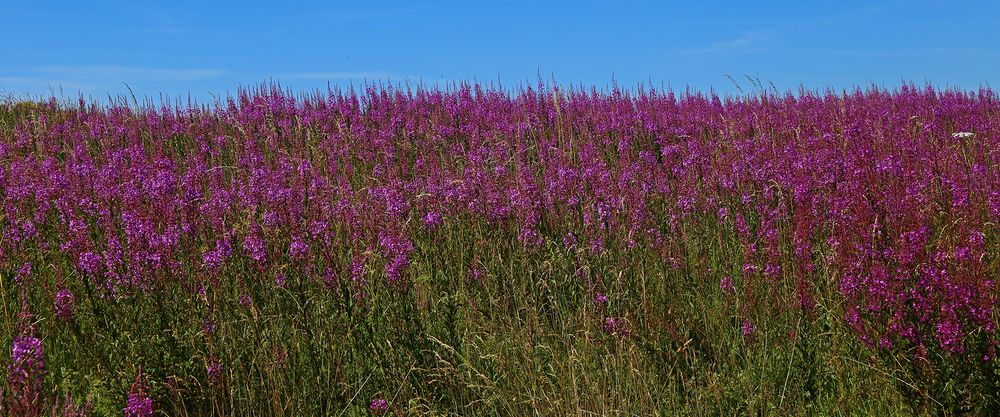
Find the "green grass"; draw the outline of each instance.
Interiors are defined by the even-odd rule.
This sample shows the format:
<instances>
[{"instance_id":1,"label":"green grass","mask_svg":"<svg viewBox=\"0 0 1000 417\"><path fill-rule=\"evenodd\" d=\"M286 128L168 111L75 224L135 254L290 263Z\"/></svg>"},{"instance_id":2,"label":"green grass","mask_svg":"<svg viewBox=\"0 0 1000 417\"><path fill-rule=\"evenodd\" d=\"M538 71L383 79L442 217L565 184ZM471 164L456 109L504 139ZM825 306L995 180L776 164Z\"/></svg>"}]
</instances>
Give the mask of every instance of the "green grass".
<instances>
[{"instance_id":1,"label":"green grass","mask_svg":"<svg viewBox=\"0 0 1000 417\"><path fill-rule=\"evenodd\" d=\"M417 415L906 415L915 413L897 387L908 382L866 350L844 325L832 274L817 272L817 306L810 315L780 300L794 299L794 288L777 287L752 299L725 293L719 287L720 274L738 268L727 231L715 225L691 224L681 260L673 266L648 250L613 248L600 257L550 244L532 251L523 248L510 233L448 223L441 231L416 240L409 286L385 284L376 271L369 270L370 295L361 301L348 295L349 280L342 277L336 290L303 280L290 268L287 289L275 288L273 276L258 276L250 267L228 266L218 283L202 295L190 287L174 282L155 292L140 292L118 299L100 298L85 287L70 287L80 296L75 322L65 323L52 318L50 285L32 285L28 297L43 337L48 368L46 387L95 400L98 415L119 415L128 387L140 365L149 378L159 411L165 415L366 415L371 398L388 398L391 413ZM20 300L9 270L3 277L4 342L8 347ZM611 298L604 312L596 306L583 276L600 277L599 289ZM629 336L607 334L602 327L605 316L624 318ZM224 369L220 382L211 385L205 369L210 356L218 358ZM47 277L68 266L54 262L36 268L35 276ZM466 274L474 256L486 274L478 281ZM740 323L745 319L755 323L756 333L744 339ZM206 338L201 329L206 317L216 322L216 333ZM254 301L248 309L237 302L244 293Z\"/></svg>"}]
</instances>

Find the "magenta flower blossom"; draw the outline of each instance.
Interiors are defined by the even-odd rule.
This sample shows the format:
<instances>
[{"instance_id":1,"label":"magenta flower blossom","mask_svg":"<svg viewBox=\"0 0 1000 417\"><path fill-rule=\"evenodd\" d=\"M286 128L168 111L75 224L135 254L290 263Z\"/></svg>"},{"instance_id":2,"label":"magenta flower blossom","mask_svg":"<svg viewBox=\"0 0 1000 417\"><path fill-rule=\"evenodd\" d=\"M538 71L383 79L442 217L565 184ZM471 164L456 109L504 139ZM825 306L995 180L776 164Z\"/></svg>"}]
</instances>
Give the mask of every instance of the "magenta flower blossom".
<instances>
[{"instance_id":1,"label":"magenta flower blossom","mask_svg":"<svg viewBox=\"0 0 1000 417\"><path fill-rule=\"evenodd\" d=\"M100 256L92 252L85 252L79 255L78 265L83 272L93 275L97 275L100 271L102 261Z\"/></svg>"},{"instance_id":2,"label":"magenta flower blossom","mask_svg":"<svg viewBox=\"0 0 1000 417\"><path fill-rule=\"evenodd\" d=\"M206 371L210 381L214 384L219 384L222 379L223 368L217 357L212 356L208 358L206 367Z\"/></svg>"},{"instance_id":3,"label":"magenta flower blossom","mask_svg":"<svg viewBox=\"0 0 1000 417\"><path fill-rule=\"evenodd\" d=\"M575 249L578 243L578 240L575 234L571 232L567 232L567 233L563 238L563 243L565 247L571 249Z\"/></svg>"},{"instance_id":4,"label":"magenta flower blossom","mask_svg":"<svg viewBox=\"0 0 1000 417\"><path fill-rule=\"evenodd\" d=\"M609 300L609 298L604 294L598 291L594 291L594 303L599 309L605 307Z\"/></svg>"},{"instance_id":5,"label":"magenta flower blossom","mask_svg":"<svg viewBox=\"0 0 1000 417\"><path fill-rule=\"evenodd\" d=\"M204 254L203 258L203 262L206 268L213 269L220 267L232 254L232 247L228 238L225 238L218 241L215 248Z\"/></svg>"},{"instance_id":6,"label":"magenta flower blossom","mask_svg":"<svg viewBox=\"0 0 1000 417\"><path fill-rule=\"evenodd\" d=\"M422 219L425 228L429 230L434 230L443 224L443 217L440 212L433 211L429 211Z\"/></svg>"},{"instance_id":7,"label":"magenta flower blossom","mask_svg":"<svg viewBox=\"0 0 1000 417\"><path fill-rule=\"evenodd\" d=\"M741 322L741 332L744 339L749 339L755 334L756 328L753 323L745 319Z\"/></svg>"},{"instance_id":8,"label":"magenta flower blossom","mask_svg":"<svg viewBox=\"0 0 1000 417\"><path fill-rule=\"evenodd\" d=\"M322 278L323 285L325 289L330 290L337 288L339 284L338 281L337 275L332 269L328 268L324 271Z\"/></svg>"},{"instance_id":9,"label":"magenta flower blossom","mask_svg":"<svg viewBox=\"0 0 1000 417\"><path fill-rule=\"evenodd\" d=\"M205 318L203 321L203 332L206 336L210 336L214 334L216 329L216 324L210 318Z\"/></svg>"},{"instance_id":10,"label":"magenta flower blossom","mask_svg":"<svg viewBox=\"0 0 1000 417\"><path fill-rule=\"evenodd\" d=\"M250 308L251 307L253 303L252 298L250 294L243 294L238 297L238 303L242 306L246 308Z\"/></svg>"},{"instance_id":11,"label":"magenta flower blossom","mask_svg":"<svg viewBox=\"0 0 1000 417\"><path fill-rule=\"evenodd\" d=\"M720 284L720 288L722 292L728 294L735 293L736 289L734 284L732 278L728 276L722 276Z\"/></svg>"},{"instance_id":12,"label":"magenta flower blossom","mask_svg":"<svg viewBox=\"0 0 1000 417\"><path fill-rule=\"evenodd\" d=\"M474 259L470 264L468 269L466 273L467 280L471 282L478 282L482 281L485 275L485 272L481 264L478 259Z\"/></svg>"},{"instance_id":13,"label":"magenta flower blossom","mask_svg":"<svg viewBox=\"0 0 1000 417\"><path fill-rule=\"evenodd\" d=\"M75 306L76 302L76 298L72 291L66 288L63 288L56 293L54 301L54 313L57 318L68 321L73 319Z\"/></svg>"},{"instance_id":14,"label":"magenta flower blossom","mask_svg":"<svg viewBox=\"0 0 1000 417\"><path fill-rule=\"evenodd\" d=\"M41 340L31 335L21 335L14 338L11 349L11 362L8 366L9 378L8 383L15 395L20 394L30 396L41 392L42 378L46 373Z\"/></svg>"},{"instance_id":15,"label":"magenta flower blossom","mask_svg":"<svg viewBox=\"0 0 1000 417\"><path fill-rule=\"evenodd\" d=\"M30 263L25 262L19 269L15 277L15 281L22 286L26 285L31 275L32 269Z\"/></svg>"},{"instance_id":16,"label":"magenta flower blossom","mask_svg":"<svg viewBox=\"0 0 1000 417\"><path fill-rule=\"evenodd\" d=\"M524 244L529 247L537 247L541 246L544 242L544 238L538 231L533 228L523 228L519 236L519 240Z\"/></svg>"},{"instance_id":17,"label":"magenta flower blossom","mask_svg":"<svg viewBox=\"0 0 1000 417\"><path fill-rule=\"evenodd\" d=\"M388 401L382 398L378 398L371 400L369 408L373 414L380 415L384 413L388 410L389 406Z\"/></svg>"},{"instance_id":18,"label":"magenta flower blossom","mask_svg":"<svg viewBox=\"0 0 1000 417\"><path fill-rule=\"evenodd\" d=\"M256 261L261 262L265 260L267 255L266 252L266 244L257 234L252 234L245 237L243 241L243 247L250 258Z\"/></svg>"},{"instance_id":19,"label":"magenta flower blossom","mask_svg":"<svg viewBox=\"0 0 1000 417\"><path fill-rule=\"evenodd\" d=\"M626 327L624 320L620 318L606 317L603 323L603 330L607 333L618 336L623 337L627 337L630 333Z\"/></svg>"},{"instance_id":20,"label":"magenta flower blossom","mask_svg":"<svg viewBox=\"0 0 1000 417\"><path fill-rule=\"evenodd\" d=\"M297 238L291 241L289 248L289 254L292 259L301 260L306 258L309 252L309 247L307 243L301 239Z\"/></svg>"},{"instance_id":21,"label":"magenta flower blossom","mask_svg":"<svg viewBox=\"0 0 1000 417\"><path fill-rule=\"evenodd\" d=\"M126 406L123 410L125 417L153 417L153 402L147 392L145 380L140 369L130 389L127 399Z\"/></svg>"}]
</instances>

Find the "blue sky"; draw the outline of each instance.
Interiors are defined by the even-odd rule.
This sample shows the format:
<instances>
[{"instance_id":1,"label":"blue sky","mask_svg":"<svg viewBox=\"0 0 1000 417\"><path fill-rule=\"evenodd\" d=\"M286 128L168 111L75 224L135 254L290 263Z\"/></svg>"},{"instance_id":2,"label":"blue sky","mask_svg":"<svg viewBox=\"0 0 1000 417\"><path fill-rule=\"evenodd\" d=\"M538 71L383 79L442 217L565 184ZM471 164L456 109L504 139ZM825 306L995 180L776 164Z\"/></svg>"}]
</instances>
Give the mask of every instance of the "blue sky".
<instances>
[{"instance_id":1,"label":"blue sky","mask_svg":"<svg viewBox=\"0 0 1000 417\"><path fill-rule=\"evenodd\" d=\"M731 76L746 90L752 90L748 76L785 89L866 86L897 86L903 80L971 89L1000 80L1000 4L988 1L803 1L587 2L387 2L240 2L175 0L167 2L37 1L2 1L0 7L0 93L46 97L51 92L73 97L81 93L99 98L125 93L125 82L140 96L191 96L204 100L274 78L295 91L376 80L427 85L458 80L497 81L508 87L537 82L538 76L561 83L608 86L613 79L626 88L642 84L736 93Z\"/></svg>"}]
</instances>

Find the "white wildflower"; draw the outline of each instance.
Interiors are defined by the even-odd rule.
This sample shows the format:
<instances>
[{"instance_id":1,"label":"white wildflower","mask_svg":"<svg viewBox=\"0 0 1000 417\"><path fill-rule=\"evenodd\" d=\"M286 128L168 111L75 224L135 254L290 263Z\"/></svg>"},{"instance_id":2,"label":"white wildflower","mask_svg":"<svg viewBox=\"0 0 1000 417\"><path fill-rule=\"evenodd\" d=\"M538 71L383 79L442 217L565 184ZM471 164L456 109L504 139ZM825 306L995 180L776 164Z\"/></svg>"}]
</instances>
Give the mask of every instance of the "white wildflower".
<instances>
[{"instance_id":1,"label":"white wildflower","mask_svg":"<svg viewBox=\"0 0 1000 417\"><path fill-rule=\"evenodd\" d=\"M972 132L956 132L952 134L953 138L960 139L965 139L973 137L975 134Z\"/></svg>"}]
</instances>

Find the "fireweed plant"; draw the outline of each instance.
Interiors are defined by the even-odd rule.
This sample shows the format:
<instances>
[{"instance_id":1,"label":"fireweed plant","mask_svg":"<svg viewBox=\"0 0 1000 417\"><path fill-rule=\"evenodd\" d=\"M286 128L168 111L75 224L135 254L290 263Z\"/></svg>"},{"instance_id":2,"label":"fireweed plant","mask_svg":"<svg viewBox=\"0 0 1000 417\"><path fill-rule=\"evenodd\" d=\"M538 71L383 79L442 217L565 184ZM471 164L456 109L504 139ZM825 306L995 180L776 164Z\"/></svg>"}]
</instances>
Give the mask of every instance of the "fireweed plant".
<instances>
[{"instance_id":1,"label":"fireweed plant","mask_svg":"<svg viewBox=\"0 0 1000 417\"><path fill-rule=\"evenodd\" d=\"M541 84L512 91L464 83L441 89L381 86L296 95L269 83L211 105L114 102L8 101L0 105L0 273L5 370L1 415L184 415L611 414L988 414L1000 405L998 310L1000 185L1000 100L992 90L962 91L915 87L721 98L690 91L572 89Z\"/></svg>"}]
</instances>

